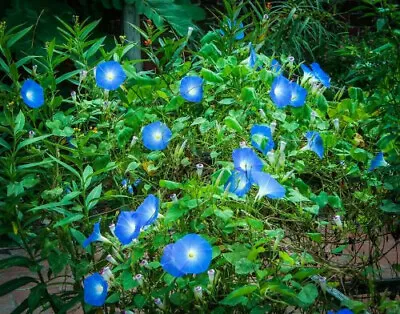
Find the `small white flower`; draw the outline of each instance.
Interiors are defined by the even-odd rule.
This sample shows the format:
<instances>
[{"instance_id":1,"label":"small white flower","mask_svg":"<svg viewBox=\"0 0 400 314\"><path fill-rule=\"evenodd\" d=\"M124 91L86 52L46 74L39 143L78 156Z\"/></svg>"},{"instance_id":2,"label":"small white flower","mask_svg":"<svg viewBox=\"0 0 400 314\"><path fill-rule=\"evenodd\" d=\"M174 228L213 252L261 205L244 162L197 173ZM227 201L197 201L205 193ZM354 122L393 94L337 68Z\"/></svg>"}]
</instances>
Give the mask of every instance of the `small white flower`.
<instances>
[{"instance_id":1,"label":"small white flower","mask_svg":"<svg viewBox=\"0 0 400 314\"><path fill-rule=\"evenodd\" d=\"M192 34L194 29L192 28L194 27L188 27L187 39L188 37L189 39Z\"/></svg>"}]
</instances>

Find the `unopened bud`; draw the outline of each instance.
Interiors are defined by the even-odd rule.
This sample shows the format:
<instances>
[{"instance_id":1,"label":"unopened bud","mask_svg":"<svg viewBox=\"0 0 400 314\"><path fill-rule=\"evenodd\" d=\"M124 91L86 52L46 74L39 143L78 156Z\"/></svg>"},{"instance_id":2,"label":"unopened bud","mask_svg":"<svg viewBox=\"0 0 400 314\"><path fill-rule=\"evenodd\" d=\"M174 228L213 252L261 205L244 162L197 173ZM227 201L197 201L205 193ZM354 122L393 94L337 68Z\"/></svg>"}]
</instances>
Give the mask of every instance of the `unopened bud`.
<instances>
[{"instance_id":1,"label":"unopened bud","mask_svg":"<svg viewBox=\"0 0 400 314\"><path fill-rule=\"evenodd\" d=\"M37 72L37 65L33 65L32 68L32 76L36 76Z\"/></svg>"},{"instance_id":2,"label":"unopened bud","mask_svg":"<svg viewBox=\"0 0 400 314\"><path fill-rule=\"evenodd\" d=\"M135 275L134 279L137 281L140 286L143 286L143 276L142 274L139 274Z\"/></svg>"},{"instance_id":3,"label":"unopened bud","mask_svg":"<svg viewBox=\"0 0 400 314\"><path fill-rule=\"evenodd\" d=\"M214 282L215 276L215 270L213 269L209 269L207 273L208 273L209 282L212 284Z\"/></svg>"},{"instance_id":4,"label":"unopened bud","mask_svg":"<svg viewBox=\"0 0 400 314\"><path fill-rule=\"evenodd\" d=\"M280 152L284 152L287 144L285 141L280 141L280 147L279 148Z\"/></svg>"},{"instance_id":5,"label":"unopened bud","mask_svg":"<svg viewBox=\"0 0 400 314\"><path fill-rule=\"evenodd\" d=\"M194 27L188 27L187 38L189 39L192 34L194 29L192 28Z\"/></svg>"},{"instance_id":6,"label":"unopened bud","mask_svg":"<svg viewBox=\"0 0 400 314\"><path fill-rule=\"evenodd\" d=\"M203 171L204 165L202 163L198 163L197 165L196 163L196 170L198 177L201 177L203 173Z\"/></svg>"},{"instance_id":7,"label":"unopened bud","mask_svg":"<svg viewBox=\"0 0 400 314\"><path fill-rule=\"evenodd\" d=\"M203 290L201 286L196 286L194 289L194 293L195 297L197 300L201 300L203 297Z\"/></svg>"},{"instance_id":8,"label":"unopened bud","mask_svg":"<svg viewBox=\"0 0 400 314\"><path fill-rule=\"evenodd\" d=\"M118 265L118 263L114 258L112 255L108 254L106 258L106 260L110 263L114 265Z\"/></svg>"},{"instance_id":9,"label":"unopened bud","mask_svg":"<svg viewBox=\"0 0 400 314\"><path fill-rule=\"evenodd\" d=\"M109 226L110 232L111 232L113 236L115 236L115 232L114 234L115 230L115 224L110 224Z\"/></svg>"},{"instance_id":10,"label":"unopened bud","mask_svg":"<svg viewBox=\"0 0 400 314\"><path fill-rule=\"evenodd\" d=\"M246 141L241 141L239 144L241 148L246 148L247 146L247 145Z\"/></svg>"},{"instance_id":11,"label":"unopened bud","mask_svg":"<svg viewBox=\"0 0 400 314\"><path fill-rule=\"evenodd\" d=\"M335 215L333 218L333 222L341 229L342 229L343 225L341 218L341 216L339 215Z\"/></svg>"},{"instance_id":12,"label":"unopened bud","mask_svg":"<svg viewBox=\"0 0 400 314\"><path fill-rule=\"evenodd\" d=\"M35 136L35 132L32 130L30 130L28 134L29 134L29 138L33 138Z\"/></svg>"},{"instance_id":13,"label":"unopened bud","mask_svg":"<svg viewBox=\"0 0 400 314\"><path fill-rule=\"evenodd\" d=\"M76 102L76 92L74 91L71 92L71 97L74 102Z\"/></svg>"},{"instance_id":14,"label":"unopened bud","mask_svg":"<svg viewBox=\"0 0 400 314\"><path fill-rule=\"evenodd\" d=\"M338 117L337 119L336 117L333 121L334 129L335 127L336 132L339 132L340 125Z\"/></svg>"},{"instance_id":15,"label":"unopened bud","mask_svg":"<svg viewBox=\"0 0 400 314\"><path fill-rule=\"evenodd\" d=\"M156 298L155 300L154 298L154 302L160 309L165 310L166 307L164 303L160 298Z\"/></svg>"},{"instance_id":16,"label":"unopened bud","mask_svg":"<svg viewBox=\"0 0 400 314\"><path fill-rule=\"evenodd\" d=\"M130 143L130 147L134 146L137 142L138 141L138 137L136 136L132 136L131 142Z\"/></svg>"},{"instance_id":17,"label":"unopened bud","mask_svg":"<svg viewBox=\"0 0 400 314\"><path fill-rule=\"evenodd\" d=\"M87 75L87 71L83 70L81 71L80 72L80 79L79 77L80 81L81 82L86 79Z\"/></svg>"},{"instance_id":18,"label":"unopened bud","mask_svg":"<svg viewBox=\"0 0 400 314\"><path fill-rule=\"evenodd\" d=\"M264 14L263 17L264 22L265 21L269 19L269 15L268 14Z\"/></svg>"},{"instance_id":19,"label":"unopened bud","mask_svg":"<svg viewBox=\"0 0 400 314\"><path fill-rule=\"evenodd\" d=\"M170 198L172 201L172 202L176 203L178 200L177 196L175 193L171 195Z\"/></svg>"},{"instance_id":20,"label":"unopened bud","mask_svg":"<svg viewBox=\"0 0 400 314\"><path fill-rule=\"evenodd\" d=\"M266 116L265 111L261 108L258 110L260 115L261 115L262 118L266 118Z\"/></svg>"},{"instance_id":21,"label":"unopened bud","mask_svg":"<svg viewBox=\"0 0 400 314\"><path fill-rule=\"evenodd\" d=\"M310 120L312 124L314 122L317 115L317 113L313 110L311 113L311 117Z\"/></svg>"},{"instance_id":22,"label":"unopened bud","mask_svg":"<svg viewBox=\"0 0 400 314\"><path fill-rule=\"evenodd\" d=\"M140 261L139 265L142 267L147 267L148 265L148 260L144 259Z\"/></svg>"},{"instance_id":23,"label":"unopened bud","mask_svg":"<svg viewBox=\"0 0 400 314\"><path fill-rule=\"evenodd\" d=\"M106 89L104 91L104 99L107 101L109 98L109 91L110 90Z\"/></svg>"},{"instance_id":24,"label":"unopened bud","mask_svg":"<svg viewBox=\"0 0 400 314\"><path fill-rule=\"evenodd\" d=\"M273 135L275 131L277 124L277 122L275 121L273 121L270 126L271 134Z\"/></svg>"},{"instance_id":25,"label":"unopened bud","mask_svg":"<svg viewBox=\"0 0 400 314\"><path fill-rule=\"evenodd\" d=\"M108 282L114 278L114 276L110 268L108 267L104 267L101 272L100 274L102 275L104 279Z\"/></svg>"},{"instance_id":26,"label":"unopened bud","mask_svg":"<svg viewBox=\"0 0 400 314\"><path fill-rule=\"evenodd\" d=\"M267 154L267 158L270 164L270 165L274 165L276 160L275 155L275 153L271 151L270 150Z\"/></svg>"}]
</instances>

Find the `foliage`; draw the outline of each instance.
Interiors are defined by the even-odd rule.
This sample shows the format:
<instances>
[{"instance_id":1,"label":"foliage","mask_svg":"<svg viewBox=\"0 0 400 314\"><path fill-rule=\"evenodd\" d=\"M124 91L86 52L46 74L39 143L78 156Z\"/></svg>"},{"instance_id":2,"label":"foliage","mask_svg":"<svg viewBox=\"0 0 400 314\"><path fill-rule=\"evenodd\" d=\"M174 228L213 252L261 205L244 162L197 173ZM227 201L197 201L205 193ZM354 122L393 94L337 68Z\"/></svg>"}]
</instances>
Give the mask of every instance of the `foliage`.
<instances>
[{"instance_id":1,"label":"foliage","mask_svg":"<svg viewBox=\"0 0 400 314\"><path fill-rule=\"evenodd\" d=\"M398 151L397 138L382 142L376 147L372 137L382 131L371 128L373 99L354 86L348 89L348 99L332 79L333 92L303 73L298 63L282 57L280 74L271 65L273 56L262 53L262 45L254 45L255 63L249 64L250 49L246 38L237 40L241 17L240 5L220 20L233 20L231 28L222 23L223 37L218 29L204 35L196 52L188 49L189 36L178 39L165 38L162 31L151 29L149 33L142 32L154 43L145 49L158 71L136 73L133 61L124 60L124 56L131 46L116 41L112 50L104 49L104 38L89 39L98 22L59 22L60 39L47 43L44 57L29 56L18 60L11 52L12 47L27 35L31 28L1 28L0 37L2 71L0 129L0 200L2 225L1 236L27 252L27 256L11 257L0 262L1 269L16 265L31 269L38 276L17 279L0 286L0 296L31 281L37 283L19 310L51 307L55 313L64 313L80 302L86 312L96 312L96 308L86 303L82 283L96 279L95 273L102 272L101 285L109 290L103 308L108 311L141 309L153 313L159 308L168 312L189 311L280 313L289 307L306 312L326 311L346 306L358 313L368 308L386 310L396 306L385 298L379 299L373 285L374 275L381 270L375 267L385 253L379 250L381 230L391 228L396 224L398 186L382 181L394 168L383 166L369 173L369 165L379 146L391 165ZM257 154L264 172L285 188L285 197L276 199L265 197L254 186L243 198L229 192L226 184L234 170L232 152L241 144L252 148L252 140L259 146ZM165 247L193 233L199 235L212 246L211 272L175 278L160 266ZM160 199L160 214L153 224L141 230L136 241L122 246L111 225L128 209L136 209L151 193ZM308 91L304 106L277 108L269 96L273 82L281 74L295 81ZM111 60L121 63L127 79L117 90L105 91L98 86L93 69L102 62ZM341 282L348 279L369 283L371 300L364 303L347 298L340 304L336 299ZM37 109L28 108L20 97L21 84L26 75L41 84L45 93L45 104ZM169 130L167 145L154 148L141 141L147 126L158 121ZM180 94L181 80L189 75L202 77L202 101L188 102ZM268 126L276 147L265 154L266 140L250 136L254 125ZM73 280L69 289L53 294L49 288L65 270ZM357 254L351 247L369 240L375 251L369 258L356 258ZM92 243L85 247L96 223L107 241ZM310 131L317 132L325 150L313 150L310 137ZM50 269L46 277L41 272L44 260L48 261ZM74 65L68 73L62 67L64 61ZM255 27L254 38L262 35Z\"/></svg>"}]
</instances>

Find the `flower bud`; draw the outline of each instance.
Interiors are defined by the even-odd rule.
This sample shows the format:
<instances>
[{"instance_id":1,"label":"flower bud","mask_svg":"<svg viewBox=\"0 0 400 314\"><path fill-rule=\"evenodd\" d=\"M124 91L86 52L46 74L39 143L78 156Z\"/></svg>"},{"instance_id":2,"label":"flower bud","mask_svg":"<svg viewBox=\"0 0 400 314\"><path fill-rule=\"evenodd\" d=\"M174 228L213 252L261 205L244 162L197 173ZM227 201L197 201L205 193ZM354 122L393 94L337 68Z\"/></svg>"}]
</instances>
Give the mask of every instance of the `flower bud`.
<instances>
[{"instance_id":1,"label":"flower bud","mask_svg":"<svg viewBox=\"0 0 400 314\"><path fill-rule=\"evenodd\" d=\"M214 282L215 276L215 270L213 269L209 269L207 273L208 273L209 282L212 284Z\"/></svg>"},{"instance_id":2,"label":"flower bud","mask_svg":"<svg viewBox=\"0 0 400 314\"><path fill-rule=\"evenodd\" d=\"M134 194L134 190L132 185L129 185L127 191L129 194L133 195Z\"/></svg>"},{"instance_id":3,"label":"flower bud","mask_svg":"<svg viewBox=\"0 0 400 314\"><path fill-rule=\"evenodd\" d=\"M261 115L262 118L266 118L266 116L265 111L261 108L258 110L260 115Z\"/></svg>"},{"instance_id":4,"label":"flower bud","mask_svg":"<svg viewBox=\"0 0 400 314\"><path fill-rule=\"evenodd\" d=\"M313 123L314 122L317 115L317 113L313 110L311 113L310 122Z\"/></svg>"},{"instance_id":5,"label":"flower bud","mask_svg":"<svg viewBox=\"0 0 400 314\"><path fill-rule=\"evenodd\" d=\"M241 141L239 144L241 148L246 148L247 146L247 145L246 141Z\"/></svg>"},{"instance_id":6,"label":"flower bud","mask_svg":"<svg viewBox=\"0 0 400 314\"><path fill-rule=\"evenodd\" d=\"M268 14L264 14L263 17L264 22L265 21L269 19L269 15Z\"/></svg>"},{"instance_id":7,"label":"flower bud","mask_svg":"<svg viewBox=\"0 0 400 314\"><path fill-rule=\"evenodd\" d=\"M274 134L277 124L278 123L274 120L271 124L270 126L271 134L272 136Z\"/></svg>"},{"instance_id":8,"label":"flower bud","mask_svg":"<svg viewBox=\"0 0 400 314\"><path fill-rule=\"evenodd\" d=\"M76 92L75 91L71 91L71 97L74 102L76 102L76 98L77 100L76 96Z\"/></svg>"},{"instance_id":9,"label":"flower bud","mask_svg":"<svg viewBox=\"0 0 400 314\"><path fill-rule=\"evenodd\" d=\"M192 34L194 29L192 28L194 27L188 27L187 38L189 39Z\"/></svg>"},{"instance_id":10,"label":"flower bud","mask_svg":"<svg viewBox=\"0 0 400 314\"><path fill-rule=\"evenodd\" d=\"M341 218L341 216L340 215L336 215L333 217L333 221L337 226L338 227L341 229L342 229L343 225Z\"/></svg>"},{"instance_id":11,"label":"flower bud","mask_svg":"<svg viewBox=\"0 0 400 314\"><path fill-rule=\"evenodd\" d=\"M203 290L201 286L196 286L194 289L194 295L197 300L202 300L203 296Z\"/></svg>"},{"instance_id":12,"label":"flower bud","mask_svg":"<svg viewBox=\"0 0 400 314\"><path fill-rule=\"evenodd\" d=\"M146 259L144 259L140 261L139 265L142 267L147 267L148 265L148 260Z\"/></svg>"},{"instance_id":13,"label":"flower bud","mask_svg":"<svg viewBox=\"0 0 400 314\"><path fill-rule=\"evenodd\" d=\"M295 58L293 56L289 56L288 59L288 61L292 64L294 62Z\"/></svg>"},{"instance_id":14,"label":"flower bud","mask_svg":"<svg viewBox=\"0 0 400 314\"><path fill-rule=\"evenodd\" d=\"M86 79L87 75L87 71L83 70L81 70L80 73L80 79L79 77L80 82L81 82Z\"/></svg>"},{"instance_id":15,"label":"flower bud","mask_svg":"<svg viewBox=\"0 0 400 314\"><path fill-rule=\"evenodd\" d=\"M115 232L114 234L115 230L115 224L110 224L109 226L110 232L111 232L113 236L115 236Z\"/></svg>"},{"instance_id":16,"label":"flower bud","mask_svg":"<svg viewBox=\"0 0 400 314\"><path fill-rule=\"evenodd\" d=\"M109 98L109 90L105 89L104 92L104 99L107 101Z\"/></svg>"},{"instance_id":17,"label":"flower bud","mask_svg":"<svg viewBox=\"0 0 400 314\"><path fill-rule=\"evenodd\" d=\"M140 286L143 286L143 276L142 274L138 274L134 276L134 278L138 283Z\"/></svg>"},{"instance_id":18,"label":"flower bud","mask_svg":"<svg viewBox=\"0 0 400 314\"><path fill-rule=\"evenodd\" d=\"M29 138L33 138L34 137L36 133L32 130L30 130L28 134L29 134Z\"/></svg>"},{"instance_id":19,"label":"flower bud","mask_svg":"<svg viewBox=\"0 0 400 314\"><path fill-rule=\"evenodd\" d=\"M287 144L285 141L280 141L280 147L279 148L280 152L284 152Z\"/></svg>"},{"instance_id":20,"label":"flower bud","mask_svg":"<svg viewBox=\"0 0 400 314\"><path fill-rule=\"evenodd\" d=\"M156 298L155 300L154 298L154 302L160 309L165 310L166 308L166 307L164 303L160 298Z\"/></svg>"},{"instance_id":21,"label":"flower bud","mask_svg":"<svg viewBox=\"0 0 400 314\"><path fill-rule=\"evenodd\" d=\"M114 279L114 276L110 268L108 267L104 267L100 273L107 282L108 282L113 279Z\"/></svg>"},{"instance_id":22,"label":"flower bud","mask_svg":"<svg viewBox=\"0 0 400 314\"><path fill-rule=\"evenodd\" d=\"M270 165L274 165L276 161L275 154L273 151L269 151L267 154L267 158L270 164Z\"/></svg>"},{"instance_id":23,"label":"flower bud","mask_svg":"<svg viewBox=\"0 0 400 314\"><path fill-rule=\"evenodd\" d=\"M197 165L196 163L196 170L198 177L201 177L203 172L204 165L202 163L198 163Z\"/></svg>"},{"instance_id":24,"label":"flower bud","mask_svg":"<svg viewBox=\"0 0 400 314\"><path fill-rule=\"evenodd\" d=\"M118 263L111 254L108 254L106 258L106 260L110 263L114 265L118 265Z\"/></svg>"},{"instance_id":25,"label":"flower bud","mask_svg":"<svg viewBox=\"0 0 400 314\"><path fill-rule=\"evenodd\" d=\"M126 189L128 185L128 181L126 178L121 181L121 185L123 189Z\"/></svg>"},{"instance_id":26,"label":"flower bud","mask_svg":"<svg viewBox=\"0 0 400 314\"><path fill-rule=\"evenodd\" d=\"M131 142L130 143L130 147L134 146L137 142L138 141L138 137L136 136L132 136Z\"/></svg>"},{"instance_id":27,"label":"flower bud","mask_svg":"<svg viewBox=\"0 0 400 314\"><path fill-rule=\"evenodd\" d=\"M338 117L337 119L336 117L333 121L334 129L335 127L336 132L339 132L339 129L340 125Z\"/></svg>"},{"instance_id":28,"label":"flower bud","mask_svg":"<svg viewBox=\"0 0 400 314\"><path fill-rule=\"evenodd\" d=\"M37 65L33 65L32 68L32 76L36 76L37 74Z\"/></svg>"},{"instance_id":29,"label":"flower bud","mask_svg":"<svg viewBox=\"0 0 400 314\"><path fill-rule=\"evenodd\" d=\"M175 203L178 202L178 199L176 194L175 193L171 195L170 198L172 201L173 202Z\"/></svg>"}]
</instances>

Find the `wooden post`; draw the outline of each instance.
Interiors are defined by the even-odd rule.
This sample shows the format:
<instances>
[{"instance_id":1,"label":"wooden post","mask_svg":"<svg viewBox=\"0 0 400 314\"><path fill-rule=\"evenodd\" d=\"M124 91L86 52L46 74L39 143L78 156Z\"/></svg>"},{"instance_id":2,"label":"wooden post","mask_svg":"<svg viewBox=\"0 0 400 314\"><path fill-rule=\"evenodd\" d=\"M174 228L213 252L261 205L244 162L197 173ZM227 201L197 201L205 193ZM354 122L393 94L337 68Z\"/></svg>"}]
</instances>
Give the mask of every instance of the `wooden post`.
<instances>
[{"instance_id":1,"label":"wooden post","mask_svg":"<svg viewBox=\"0 0 400 314\"><path fill-rule=\"evenodd\" d=\"M125 4L123 10L123 30L126 37L128 41L136 43L136 46L126 53L127 57L131 60L137 60L141 59L141 44L140 33L134 28L128 23L130 23L140 28L140 17L136 9L134 4ZM142 62L140 62L135 65L138 72L142 70L143 66Z\"/></svg>"}]
</instances>

